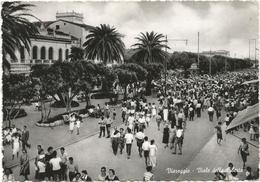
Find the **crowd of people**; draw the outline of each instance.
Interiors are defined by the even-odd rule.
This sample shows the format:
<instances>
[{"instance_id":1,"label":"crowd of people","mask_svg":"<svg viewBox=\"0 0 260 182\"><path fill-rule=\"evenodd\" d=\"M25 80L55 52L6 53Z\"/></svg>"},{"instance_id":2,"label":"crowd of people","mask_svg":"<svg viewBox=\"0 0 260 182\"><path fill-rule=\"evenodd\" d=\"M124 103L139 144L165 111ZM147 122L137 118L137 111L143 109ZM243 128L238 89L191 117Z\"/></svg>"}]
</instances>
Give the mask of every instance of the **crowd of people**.
<instances>
[{"instance_id":1,"label":"crowd of people","mask_svg":"<svg viewBox=\"0 0 260 182\"><path fill-rule=\"evenodd\" d=\"M217 143L220 145L223 139L222 134L222 124L228 126L236 116L239 111L258 102L258 87L246 87L241 85L244 81L257 78L256 73L242 72L234 72L230 73L215 75L214 77L206 75L202 76L195 76L188 79L180 78L173 76L169 78L170 82L166 87L161 86L157 93L158 101L153 103L147 101L145 97L140 97L136 96L129 98L122 103L121 112L121 117L116 117L116 109L111 109L107 103L102 110L98 104L96 114L100 116L98 123L100 131L99 138L104 137L108 138L111 143L111 147L114 155L121 155L125 152L127 160L131 158L132 146L135 140L140 158L144 158L144 162L146 167L146 172L144 173L143 180L148 181L154 179L153 169L157 167L158 143L163 143L165 148L169 148L173 154L183 155L183 148L184 136L188 123L194 121L194 118L201 118L203 112L207 114L209 122L216 122ZM71 156L69 158L63 147L58 151L54 150L52 146L48 148L46 153L38 144L38 154L35 160L36 171L35 178L39 180L53 180L90 181L91 179L86 170L79 171L78 166ZM19 141L22 141L22 149L23 153L20 157L21 173L27 180L30 173L29 166L29 158L27 154L26 147L31 147L28 143L29 135L25 126L23 131L19 133L14 127L4 133L4 143L13 143L13 158L19 155ZM115 173L115 169L109 169L107 175L107 168L103 166L97 180L119 180ZM163 133L161 141L157 141L151 136L146 135L146 129L150 127L151 123L156 123L156 128ZM69 117L69 129L72 135L75 125L79 134L81 119L73 112ZM246 163L248 145L246 140L242 139L243 144L238 148L243 161L243 168L250 171ZM250 124L249 132L252 136L252 140L255 139L255 131ZM119 118L122 122L122 125L116 127L113 123ZM226 175L218 172L216 178L223 178L220 176Z\"/></svg>"}]
</instances>

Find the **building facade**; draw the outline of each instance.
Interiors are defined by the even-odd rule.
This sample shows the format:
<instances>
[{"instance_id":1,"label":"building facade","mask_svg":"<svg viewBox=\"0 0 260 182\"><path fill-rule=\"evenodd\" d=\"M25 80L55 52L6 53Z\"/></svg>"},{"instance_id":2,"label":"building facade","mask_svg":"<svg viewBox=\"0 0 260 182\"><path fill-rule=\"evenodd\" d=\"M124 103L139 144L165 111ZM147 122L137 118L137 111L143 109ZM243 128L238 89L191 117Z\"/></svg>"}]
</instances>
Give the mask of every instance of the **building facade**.
<instances>
[{"instance_id":1,"label":"building facade","mask_svg":"<svg viewBox=\"0 0 260 182\"><path fill-rule=\"evenodd\" d=\"M199 54L209 57L216 56L216 55L220 56L229 57L230 56L230 52L225 50L217 50L215 51L203 51Z\"/></svg>"},{"instance_id":2,"label":"building facade","mask_svg":"<svg viewBox=\"0 0 260 182\"><path fill-rule=\"evenodd\" d=\"M56 13L56 21L34 22L37 27L39 31L39 34L35 35L30 38L31 42L31 46L29 52L23 47L15 52L17 60L11 60L7 54L7 59L10 63L11 67L9 72L20 74L18 73L30 74L31 66L35 64L53 64L56 60L65 61L69 59L70 50L72 46L82 47L86 36L89 32L92 27L83 23L83 15L78 13L72 12L65 13Z\"/></svg>"}]
</instances>

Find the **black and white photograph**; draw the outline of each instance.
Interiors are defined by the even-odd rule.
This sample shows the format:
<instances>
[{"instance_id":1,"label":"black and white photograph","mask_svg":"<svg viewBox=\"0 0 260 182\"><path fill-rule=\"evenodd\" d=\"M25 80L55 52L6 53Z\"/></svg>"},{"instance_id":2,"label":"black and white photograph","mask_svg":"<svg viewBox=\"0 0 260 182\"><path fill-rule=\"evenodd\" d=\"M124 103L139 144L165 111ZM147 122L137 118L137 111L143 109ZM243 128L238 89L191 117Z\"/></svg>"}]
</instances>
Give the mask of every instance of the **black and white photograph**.
<instances>
[{"instance_id":1,"label":"black and white photograph","mask_svg":"<svg viewBox=\"0 0 260 182\"><path fill-rule=\"evenodd\" d=\"M0 181L6 182L23 181L69 181L74 182L97 181L230 181L259 180L259 1L122 1L94 1L28 1L1 1L1 52L2 58L1 107L2 144Z\"/></svg>"}]
</instances>

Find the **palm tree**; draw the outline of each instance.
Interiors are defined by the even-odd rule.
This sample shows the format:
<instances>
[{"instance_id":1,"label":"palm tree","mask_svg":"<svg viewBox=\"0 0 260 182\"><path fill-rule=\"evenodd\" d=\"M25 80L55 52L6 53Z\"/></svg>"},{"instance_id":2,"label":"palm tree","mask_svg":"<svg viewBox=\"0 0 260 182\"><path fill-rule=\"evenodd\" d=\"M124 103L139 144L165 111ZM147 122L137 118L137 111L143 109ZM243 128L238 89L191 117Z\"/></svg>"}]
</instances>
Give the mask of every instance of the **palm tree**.
<instances>
[{"instance_id":1,"label":"palm tree","mask_svg":"<svg viewBox=\"0 0 260 182\"><path fill-rule=\"evenodd\" d=\"M109 63L116 61L121 62L124 52L124 44L121 39L123 36L113 27L108 26L110 25L101 24L100 27L94 27L91 31L90 29L90 34L86 36L86 42L82 45L85 46L85 52L86 58L92 60L97 59L103 61L104 64Z\"/></svg>"},{"instance_id":2,"label":"palm tree","mask_svg":"<svg viewBox=\"0 0 260 182\"><path fill-rule=\"evenodd\" d=\"M167 41L165 40L163 35L161 34L156 33L152 31L153 32L147 33L149 32L143 33L141 32L139 37L136 37L138 43L132 45L134 53L132 57L133 59L141 62L142 63L162 62L167 58L167 54L166 53L163 49L169 49L169 47L165 44L163 44Z\"/></svg>"},{"instance_id":3,"label":"palm tree","mask_svg":"<svg viewBox=\"0 0 260 182\"><path fill-rule=\"evenodd\" d=\"M34 16L26 12L34 5L28 4L24 4L20 2L14 1L16 2L4 2L2 5L2 9L1 13L3 22L2 27L2 36L3 42L2 47L3 59L3 63L6 64L8 63L6 59L6 55L9 54L12 60L16 60L17 58L15 54L15 50L19 50L23 45L28 52L30 49L30 39L31 35L38 33L38 30L34 24L28 21L27 17L34 17Z\"/></svg>"}]
</instances>

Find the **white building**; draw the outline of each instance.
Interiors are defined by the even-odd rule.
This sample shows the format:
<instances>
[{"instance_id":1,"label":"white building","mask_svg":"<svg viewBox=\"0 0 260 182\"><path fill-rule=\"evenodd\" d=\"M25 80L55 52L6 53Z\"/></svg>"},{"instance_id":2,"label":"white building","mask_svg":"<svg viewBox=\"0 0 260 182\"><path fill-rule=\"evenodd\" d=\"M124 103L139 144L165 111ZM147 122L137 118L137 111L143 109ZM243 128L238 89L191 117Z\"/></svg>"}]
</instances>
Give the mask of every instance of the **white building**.
<instances>
[{"instance_id":1,"label":"white building","mask_svg":"<svg viewBox=\"0 0 260 182\"><path fill-rule=\"evenodd\" d=\"M225 50L218 50L214 51L203 51L199 54L209 57L211 57L216 55L228 57L230 56L230 52Z\"/></svg>"},{"instance_id":2,"label":"white building","mask_svg":"<svg viewBox=\"0 0 260 182\"><path fill-rule=\"evenodd\" d=\"M11 65L11 73L29 73L32 65L35 64L51 64L58 60L64 61L68 59L70 52L71 47L74 46L82 47L86 36L89 32L92 27L83 23L83 15L78 13L72 12L65 13L56 13L56 21L36 22L35 21L35 25L39 28L39 33L31 38L31 47L29 52L26 51L24 47L16 51L17 60L11 60L7 54L7 58Z\"/></svg>"}]
</instances>

